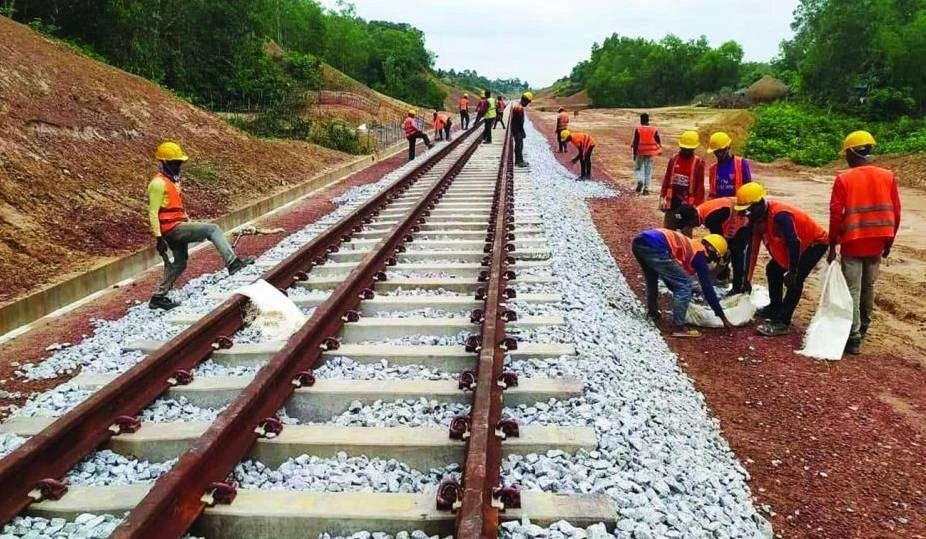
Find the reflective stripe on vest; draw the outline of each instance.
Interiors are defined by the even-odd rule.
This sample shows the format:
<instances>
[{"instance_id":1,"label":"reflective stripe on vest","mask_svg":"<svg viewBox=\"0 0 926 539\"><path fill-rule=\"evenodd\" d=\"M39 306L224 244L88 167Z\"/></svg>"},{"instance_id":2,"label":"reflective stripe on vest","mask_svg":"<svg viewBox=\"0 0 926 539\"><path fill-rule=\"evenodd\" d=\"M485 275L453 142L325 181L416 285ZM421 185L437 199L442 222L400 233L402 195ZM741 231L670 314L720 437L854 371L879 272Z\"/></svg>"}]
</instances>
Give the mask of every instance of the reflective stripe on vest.
<instances>
[{"instance_id":1,"label":"reflective stripe on vest","mask_svg":"<svg viewBox=\"0 0 926 539\"><path fill-rule=\"evenodd\" d=\"M637 155L644 156L652 156L660 154L660 146L656 141L655 136L656 138L657 129L653 126L645 125L636 127L638 138Z\"/></svg>"},{"instance_id":2,"label":"reflective stripe on vest","mask_svg":"<svg viewBox=\"0 0 926 539\"><path fill-rule=\"evenodd\" d=\"M568 112L563 112L558 115L557 120L556 128L559 130L565 129L569 123L569 116Z\"/></svg>"},{"instance_id":3,"label":"reflective stripe on vest","mask_svg":"<svg viewBox=\"0 0 926 539\"><path fill-rule=\"evenodd\" d=\"M657 227L656 231L661 233L666 239L670 253L686 272L693 276L696 273L692 265L694 256L698 253L706 250L699 240L694 240L676 231Z\"/></svg>"},{"instance_id":4,"label":"reflective stripe on vest","mask_svg":"<svg viewBox=\"0 0 926 539\"><path fill-rule=\"evenodd\" d=\"M411 136L418 132L417 124L415 118L407 117L403 123L403 127L406 138L407 137Z\"/></svg>"},{"instance_id":5,"label":"reflective stripe on vest","mask_svg":"<svg viewBox=\"0 0 926 539\"><path fill-rule=\"evenodd\" d=\"M691 165L689 173L687 177L688 195L684 202L690 205L694 202L694 189L695 172L697 165L702 160L698 157L694 155ZM676 168L678 160L678 155L671 158L669 165L669 170L671 170L671 177L670 184L667 191L667 198L670 204L674 196L674 188L677 186L676 177L684 177L676 173Z\"/></svg>"},{"instance_id":6,"label":"reflective stripe on vest","mask_svg":"<svg viewBox=\"0 0 926 539\"><path fill-rule=\"evenodd\" d=\"M723 197L710 200L703 203L697 207L702 224L706 222L708 216L717 211L727 207L730 211L729 216L723 223L723 236L729 240L733 238L740 229L748 225L748 218L734 209L736 197Z\"/></svg>"},{"instance_id":7,"label":"reflective stripe on vest","mask_svg":"<svg viewBox=\"0 0 926 539\"><path fill-rule=\"evenodd\" d=\"M893 202L893 193L895 182L894 174L890 171L872 166L861 166L840 174L840 178L844 185L846 196L842 227L839 233L841 243L868 238L894 238L896 226Z\"/></svg>"},{"instance_id":8,"label":"reflective stripe on vest","mask_svg":"<svg viewBox=\"0 0 926 539\"><path fill-rule=\"evenodd\" d=\"M763 241L771 256L782 268L791 269L787 244L785 238L779 235L774 220L779 213L787 213L792 216L796 233L800 242L800 252L803 253L810 245L820 243L828 243L828 235L826 230L816 223L808 214L793 206L782 202L769 200L769 206L763 234Z\"/></svg>"},{"instance_id":9,"label":"reflective stripe on vest","mask_svg":"<svg viewBox=\"0 0 926 539\"><path fill-rule=\"evenodd\" d=\"M175 184L169 177L160 172L156 174L155 178L159 177L164 181L167 198L166 203L158 211L158 217L161 235L164 235L180 223L188 220L188 216L185 210L180 187Z\"/></svg>"},{"instance_id":10,"label":"reflective stripe on vest","mask_svg":"<svg viewBox=\"0 0 926 539\"><path fill-rule=\"evenodd\" d=\"M735 195L738 190L743 184L743 158L739 157L734 157L734 187L732 195ZM716 163L710 166L710 189L709 198L716 198L719 196L717 190L717 171L718 167Z\"/></svg>"}]
</instances>

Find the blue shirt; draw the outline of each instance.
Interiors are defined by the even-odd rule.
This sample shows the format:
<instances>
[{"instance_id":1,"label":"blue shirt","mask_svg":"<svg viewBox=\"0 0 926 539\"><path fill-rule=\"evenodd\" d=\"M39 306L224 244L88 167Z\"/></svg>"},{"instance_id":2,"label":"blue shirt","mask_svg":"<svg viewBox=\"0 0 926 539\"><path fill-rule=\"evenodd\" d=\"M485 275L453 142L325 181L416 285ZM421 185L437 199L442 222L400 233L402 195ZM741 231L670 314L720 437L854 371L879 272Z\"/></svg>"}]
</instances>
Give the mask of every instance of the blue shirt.
<instances>
[{"instance_id":1,"label":"blue shirt","mask_svg":"<svg viewBox=\"0 0 926 539\"><path fill-rule=\"evenodd\" d=\"M708 304L718 317L724 313L715 290L710 272L708 261L703 252L697 252L692 259L692 267L695 271L701 286L704 297ZM663 251L671 256L669 245L664 235L660 232L654 229L643 231L639 236L650 247L655 250L659 250Z\"/></svg>"},{"instance_id":2,"label":"blue shirt","mask_svg":"<svg viewBox=\"0 0 926 539\"><path fill-rule=\"evenodd\" d=\"M718 163L716 169L716 191L715 196L718 198L735 196L736 192L735 179L735 158L727 161ZM751 173L749 161L743 157L742 161L743 183L751 183Z\"/></svg>"}]
</instances>

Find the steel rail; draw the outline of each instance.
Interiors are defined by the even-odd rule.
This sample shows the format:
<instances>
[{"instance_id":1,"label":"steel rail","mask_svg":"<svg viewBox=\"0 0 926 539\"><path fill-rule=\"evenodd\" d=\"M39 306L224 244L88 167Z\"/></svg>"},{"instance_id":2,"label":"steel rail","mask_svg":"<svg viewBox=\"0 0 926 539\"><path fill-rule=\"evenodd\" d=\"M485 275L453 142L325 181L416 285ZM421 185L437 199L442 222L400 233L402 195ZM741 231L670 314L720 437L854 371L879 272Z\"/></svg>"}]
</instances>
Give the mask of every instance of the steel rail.
<instances>
[{"instance_id":1,"label":"steel rail","mask_svg":"<svg viewBox=\"0 0 926 539\"><path fill-rule=\"evenodd\" d=\"M229 405L168 473L159 478L145 497L116 529L112 538L151 538L180 537L190 528L206 506L214 500L223 488L229 502L234 497L233 490L223 483L234 468L247 454L258 437L273 429L283 427L275 419L278 411L320 358L346 321L353 319L360 302L370 296L374 282L385 278L384 268L395 263L394 253L402 248L440 198L480 143L479 137L471 135L472 139L469 146L454 164L378 246L376 250L367 255L306 322L256 375L236 400Z\"/></svg>"},{"instance_id":2,"label":"steel rail","mask_svg":"<svg viewBox=\"0 0 926 539\"><path fill-rule=\"evenodd\" d=\"M9 521L32 502L44 499L58 499L67 489L59 480L72 467L115 434L137 430L138 423L135 417L177 381L178 376L189 376L189 371L210 356L215 348L231 346L230 336L244 326L243 310L249 302L245 296L234 294L204 317L152 353L0 460L0 525ZM305 279L313 265L323 262L329 253L337 251L340 243L347 240L417 180L467 139L467 134L462 134L365 203L353 213L337 222L309 243L263 274L262 278L280 289L286 289L297 280Z\"/></svg>"},{"instance_id":3,"label":"steel rail","mask_svg":"<svg viewBox=\"0 0 926 539\"><path fill-rule=\"evenodd\" d=\"M509 227L513 220L513 160L510 131L506 131L497 183L493 216L494 224L486 237L492 239L481 331L481 342L478 360L463 474L461 504L457 513L455 539L496 538L499 524L499 508L495 502L496 491L500 482L501 452L501 437L496 433L500 426L503 401L503 385L502 378L505 350L511 344L506 341L505 326L507 309L502 305L509 295L507 291L509 254L513 247Z\"/></svg>"}]
</instances>

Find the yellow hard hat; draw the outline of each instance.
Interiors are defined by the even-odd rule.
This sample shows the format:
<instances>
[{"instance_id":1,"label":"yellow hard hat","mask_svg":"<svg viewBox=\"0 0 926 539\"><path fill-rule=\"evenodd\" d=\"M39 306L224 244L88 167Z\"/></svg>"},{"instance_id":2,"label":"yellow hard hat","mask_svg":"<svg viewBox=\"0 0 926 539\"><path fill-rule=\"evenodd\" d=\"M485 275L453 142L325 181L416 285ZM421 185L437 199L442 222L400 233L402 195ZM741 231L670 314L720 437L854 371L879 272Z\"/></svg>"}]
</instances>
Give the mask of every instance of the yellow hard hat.
<instances>
[{"instance_id":1,"label":"yellow hard hat","mask_svg":"<svg viewBox=\"0 0 926 539\"><path fill-rule=\"evenodd\" d=\"M560 141L564 142L568 140L571 135L572 134L570 130L566 129L565 129L560 132Z\"/></svg>"},{"instance_id":2,"label":"yellow hard hat","mask_svg":"<svg viewBox=\"0 0 926 539\"><path fill-rule=\"evenodd\" d=\"M687 149L694 149L698 148L700 144L699 135L696 131L689 130L682 133L679 139L678 144L680 148Z\"/></svg>"},{"instance_id":3,"label":"yellow hard hat","mask_svg":"<svg viewBox=\"0 0 926 539\"><path fill-rule=\"evenodd\" d=\"M848 149L853 148L867 146L872 146L876 145L875 139L869 131L859 130L851 133L845 138L842 149L841 154L844 155Z\"/></svg>"},{"instance_id":4,"label":"yellow hard hat","mask_svg":"<svg viewBox=\"0 0 926 539\"><path fill-rule=\"evenodd\" d=\"M732 139L726 132L718 132L711 135L708 147L708 153L713 153L717 150L729 148L732 143Z\"/></svg>"},{"instance_id":5,"label":"yellow hard hat","mask_svg":"<svg viewBox=\"0 0 926 539\"><path fill-rule=\"evenodd\" d=\"M415 109L408 109L407 114L413 116L417 115L417 110Z\"/></svg>"},{"instance_id":6,"label":"yellow hard hat","mask_svg":"<svg viewBox=\"0 0 926 539\"><path fill-rule=\"evenodd\" d=\"M703 241L711 245L713 248L721 258L726 256L728 252L728 242L721 234L709 234L703 238Z\"/></svg>"},{"instance_id":7,"label":"yellow hard hat","mask_svg":"<svg viewBox=\"0 0 926 539\"><path fill-rule=\"evenodd\" d=\"M468 93L464 92L463 97L468 97Z\"/></svg>"},{"instance_id":8,"label":"yellow hard hat","mask_svg":"<svg viewBox=\"0 0 926 539\"><path fill-rule=\"evenodd\" d=\"M155 154L156 160L163 161L185 161L189 159L178 143L168 141L160 144L157 148Z\"/></svg>"},{"instance_id":9,"label":"yellow hard hat","mask_svg":"<svg viewBox=\"0 0 926 539\"><path fill-rule=\"evenodd\" d=\"M527 91L522 94L522 97L526 98L528 101L532 101L534 99L534 95L531 91Z\"/></svg>"},{"instance_id":10,"label":"yellow hard hat","mask_svg":"<svg viewBox=\"0 0 926 539\"><path fill-rule=\"evenodd\" d=\"M736 193L736 202L733 208L737 211L742 211L748 209L751 205L764 199L766 192L762 185L756 182L750 182L741 186Z\"/></svg>"}]
</instances>

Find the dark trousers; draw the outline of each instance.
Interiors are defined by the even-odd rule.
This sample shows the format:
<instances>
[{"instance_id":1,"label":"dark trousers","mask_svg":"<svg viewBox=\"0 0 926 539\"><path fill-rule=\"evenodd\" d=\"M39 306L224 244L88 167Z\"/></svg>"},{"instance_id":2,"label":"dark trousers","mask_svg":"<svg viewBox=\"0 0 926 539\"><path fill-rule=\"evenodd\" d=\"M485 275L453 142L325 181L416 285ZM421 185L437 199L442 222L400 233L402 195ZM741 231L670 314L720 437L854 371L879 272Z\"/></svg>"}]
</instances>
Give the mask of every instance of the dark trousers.
<instances>
[{"instance_id":1,"label":"dark trousers","mask_svg":"<svg viewBox=\"0 0 926 539\"><path fill-rule=\"evenodd\" d=\"M556 131L556 139L558 143L559 153L565 153L568 149L568 142L561 140L561 134L564 129L559 129L559 127Z\"/></svg>"},{"instance_id":2,"label":"dark trousers","mask_svg":"<svg viewBox=\"0 0 926 539\"><path fill-rule=\"evenodd\" d=\"M520 165L524 163L523 156L523 144L525 135L520 133L514 133L513 136L514 143L515 163Z\"/></svg>"},{"instance_id":3,"label":"dark trousers","mask_svg":"<svg viewBox=\"0 0 926 539\"><path fill-rule=\"evenodd\" d=\"M461 130L468 130L469 128L470 118L468 110L460 110Z\"/></svg>"},{"instance_id":4,"label":"dark trousers","mask_svg":"<svg viewBox=\"0 0 926 539\"><path fill-rule=\"evenodd\" d=\"M500 123L503 128L507 128L506 127L503 121L503 115L500 111L496 116L493 128L497 127Z\"/></svg>"},{"instance_id":5,"label":"dark trousers","mask_svg":"<svg viewBox=\"0 0 926 539\"><path fill-rule=\"evenodd\" d=\"M720 280L725 280L729 277L732 269L732 277L733 293L739 293L744 291L749 262L748 257L752 235L752 229L747 227L742 227L735 234L733 238L727 238L731 260L731 268L722 270L716 277ZM712 234L716 234L725 235L722 222L714 222L709 218L704 224Z\"/></svg>"},{"instance_id":6,"label":"dark trousers","mask_svg":"<svg viewBox=\"0 0 926 539\"><path fill-rule=\"evenodd\" d=\"M407 137L408 143L409 143L408 158L409 162L415 158L415 147L418 139L422 139L427 147L431 145L430 140L426 134L419 131L412 135Z\"/></svg>"},{"instance_id":7,"label":"dark trousers","mask_svg":"<svg viewBox=\"0 0 926 539\"><path fill-rule=\"evenodd\" d=\"M447 122L443 129L444 138L446 141L450 141L451 137L450 136L452 125L450 122Z\"/></svg>"},{"instance_id":8,"label":"dark trousers","mask_svg":"<svg viewBox=\"0 0 926 539\"><path fill-rule=\"evenodd\" d=\"M581 168L580 179L591 179L592 169L591 161L592 153L595 147L596 146L591 146L580 159Z\"/></svg>"},{"instance_id":9,"label":"dark trousers","mask_svg":"<svg viewBox=\"0 0 926 539\"><path fill-rule=\"evenodd\" d=\"M490 143L492 142L492 131L494 122L494 118L484 120L484 125L483 142Z\"/></svg>"},{"instance_id":10,"label":"dark trousers","mask_svg":"<svg viewBox=\"0 0 926 539\"><path fill-rule=\"evenodd\" d=\"M773 260L766 266L766 274L771 302L770 309L773 313L772 321L790 325L793 313L800 300L806 279L829 248L826 244L818 243L809 246L801 254L798 265L796 282L784 292L784 276L787 270Z\"/></svg>"}]
</instances>

